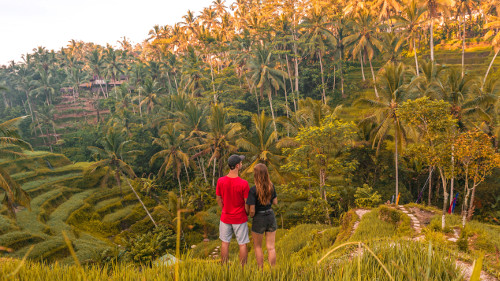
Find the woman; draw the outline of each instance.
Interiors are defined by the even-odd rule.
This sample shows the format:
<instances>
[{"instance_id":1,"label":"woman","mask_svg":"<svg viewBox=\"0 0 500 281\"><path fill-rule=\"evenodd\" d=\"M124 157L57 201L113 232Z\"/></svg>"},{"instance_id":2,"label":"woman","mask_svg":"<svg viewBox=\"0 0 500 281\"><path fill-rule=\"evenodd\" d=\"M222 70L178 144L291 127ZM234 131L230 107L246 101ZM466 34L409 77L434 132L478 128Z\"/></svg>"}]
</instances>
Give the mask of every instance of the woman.
<instances>
[{"instance_id":1,"label":"woman","mask_svg":"<svg viewBox=\"0 0 500 281\"><path fill-rule=\"evenodd\" d=\"M252 235L254 243L255 253L258 266L261 268L263 267L263 258L262 241L265 233L266 238L266 246L268 253L269 265L274 266L276 262L275 239L275 234L277 229L277 225L275 216L271 206L278 203L275 189L269 178L267 167L263 164L257 164L254 168L254 175L255 185L250 188L246 204L247 213L253 218L252 227Z\"/></svg>"}]
</instances>

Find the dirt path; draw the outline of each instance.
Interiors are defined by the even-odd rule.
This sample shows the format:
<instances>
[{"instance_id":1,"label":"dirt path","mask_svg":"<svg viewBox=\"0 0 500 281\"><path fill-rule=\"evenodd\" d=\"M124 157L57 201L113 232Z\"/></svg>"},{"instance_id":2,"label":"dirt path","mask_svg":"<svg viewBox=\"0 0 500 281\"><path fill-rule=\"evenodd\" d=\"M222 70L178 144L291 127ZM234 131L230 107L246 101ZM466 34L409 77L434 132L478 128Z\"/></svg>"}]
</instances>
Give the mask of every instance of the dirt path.
<instances>
[{"instance_id":1,"label":"dirt path","mask_svg":"<svg viewBox=\"0 0 500 281\"><path fill-rule=\"evenodd\" d=\"M367 213L371 211L372 210L364 209L356 209L355 212L356 214L359 218L360 219L356 221L351 232L351 236L352 236L358 227L361 220L363 216Z\"/></svg>"},{"instance_id":2,"label":"dirt path","mask_svg":"<svg viewBox=\"0 0 500 281\"><path fill-rule=\"evenodd\" d=\"M424 211L420 209L412 207L410 212L406 207L402 205L398 205L396 208L404 213L410 217L412 226L412 228L419 235L412 240L417 241L422 241L425 237L422 233L422 224L426 225L429 224L431 219L434 214L432 212ZM457 259L455 262L458 268L460 268L465 280L470 280L472 273L473 269L473 265L471 264ZM496 281L500 280L496 278L483 270L481 273L481 280L486 281ZM447 239L452 242L456 242L459 234L455 232L453 238Z\"/></svg>"}]
</instances>

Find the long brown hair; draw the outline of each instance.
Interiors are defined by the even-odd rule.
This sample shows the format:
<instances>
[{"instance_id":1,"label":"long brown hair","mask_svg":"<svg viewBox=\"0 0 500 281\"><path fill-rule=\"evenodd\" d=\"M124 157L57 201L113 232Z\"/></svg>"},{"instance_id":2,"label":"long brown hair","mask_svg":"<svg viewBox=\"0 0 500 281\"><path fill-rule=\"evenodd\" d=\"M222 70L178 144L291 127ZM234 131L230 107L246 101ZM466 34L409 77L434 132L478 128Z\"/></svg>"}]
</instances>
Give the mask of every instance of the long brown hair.
<instances>
[{"instance_id":1,"label":"long brown hair","mask_svg":"<svg viewBox=\"0 0 500 281\"><path fill-rule=\"evenodd\" d=\"M257 197L261 204L265 205L269 204L272 196L272 192L273 186L270 180L268 170L265 164L260 163L254 166L254 181L255 181Z\"/></svg>"}]
</instances>

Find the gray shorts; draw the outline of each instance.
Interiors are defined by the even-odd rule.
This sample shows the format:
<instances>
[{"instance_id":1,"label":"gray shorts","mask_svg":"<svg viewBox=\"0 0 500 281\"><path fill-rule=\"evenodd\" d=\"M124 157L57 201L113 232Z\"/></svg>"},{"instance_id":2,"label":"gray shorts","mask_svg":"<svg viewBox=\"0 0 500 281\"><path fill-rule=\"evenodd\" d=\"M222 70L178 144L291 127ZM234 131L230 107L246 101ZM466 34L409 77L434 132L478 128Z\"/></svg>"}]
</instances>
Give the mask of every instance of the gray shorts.
<instances>
[{"instance_id":1,"label":"gray shorts","mask_svg":"<svg viewBox=\"0 0 500 281\"><path fill-rule=\"evenodd\" d=\"M250 242L249 237L248 225L247 222L240 224L227 224L220 221L219 231L220 235L219 238L224 242L230 243L233 233L235 234L236 238L237 241L239 245L243 245L248 243Z\"/></svg>"}]
</instances>

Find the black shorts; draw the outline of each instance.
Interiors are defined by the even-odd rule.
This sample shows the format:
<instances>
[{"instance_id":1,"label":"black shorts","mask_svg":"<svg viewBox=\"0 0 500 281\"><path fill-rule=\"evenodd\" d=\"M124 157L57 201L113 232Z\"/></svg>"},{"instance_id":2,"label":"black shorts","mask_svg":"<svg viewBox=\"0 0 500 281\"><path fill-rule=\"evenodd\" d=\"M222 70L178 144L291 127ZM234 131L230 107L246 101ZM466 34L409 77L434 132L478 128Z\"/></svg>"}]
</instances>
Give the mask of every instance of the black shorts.
<instances>
[{"instance_id":1,"label":"black shorts","mask_svg":"<svg viewBox=\"0 0 500 281\"><path fill-rule=\"evenodd\" d=\"M251 231L260 234L264 234L264 232L275 232L277 229L277 224L274 212L273 213L272 209L264 213L256 213L253 218Z\"/></svg>"}]
</instances>

